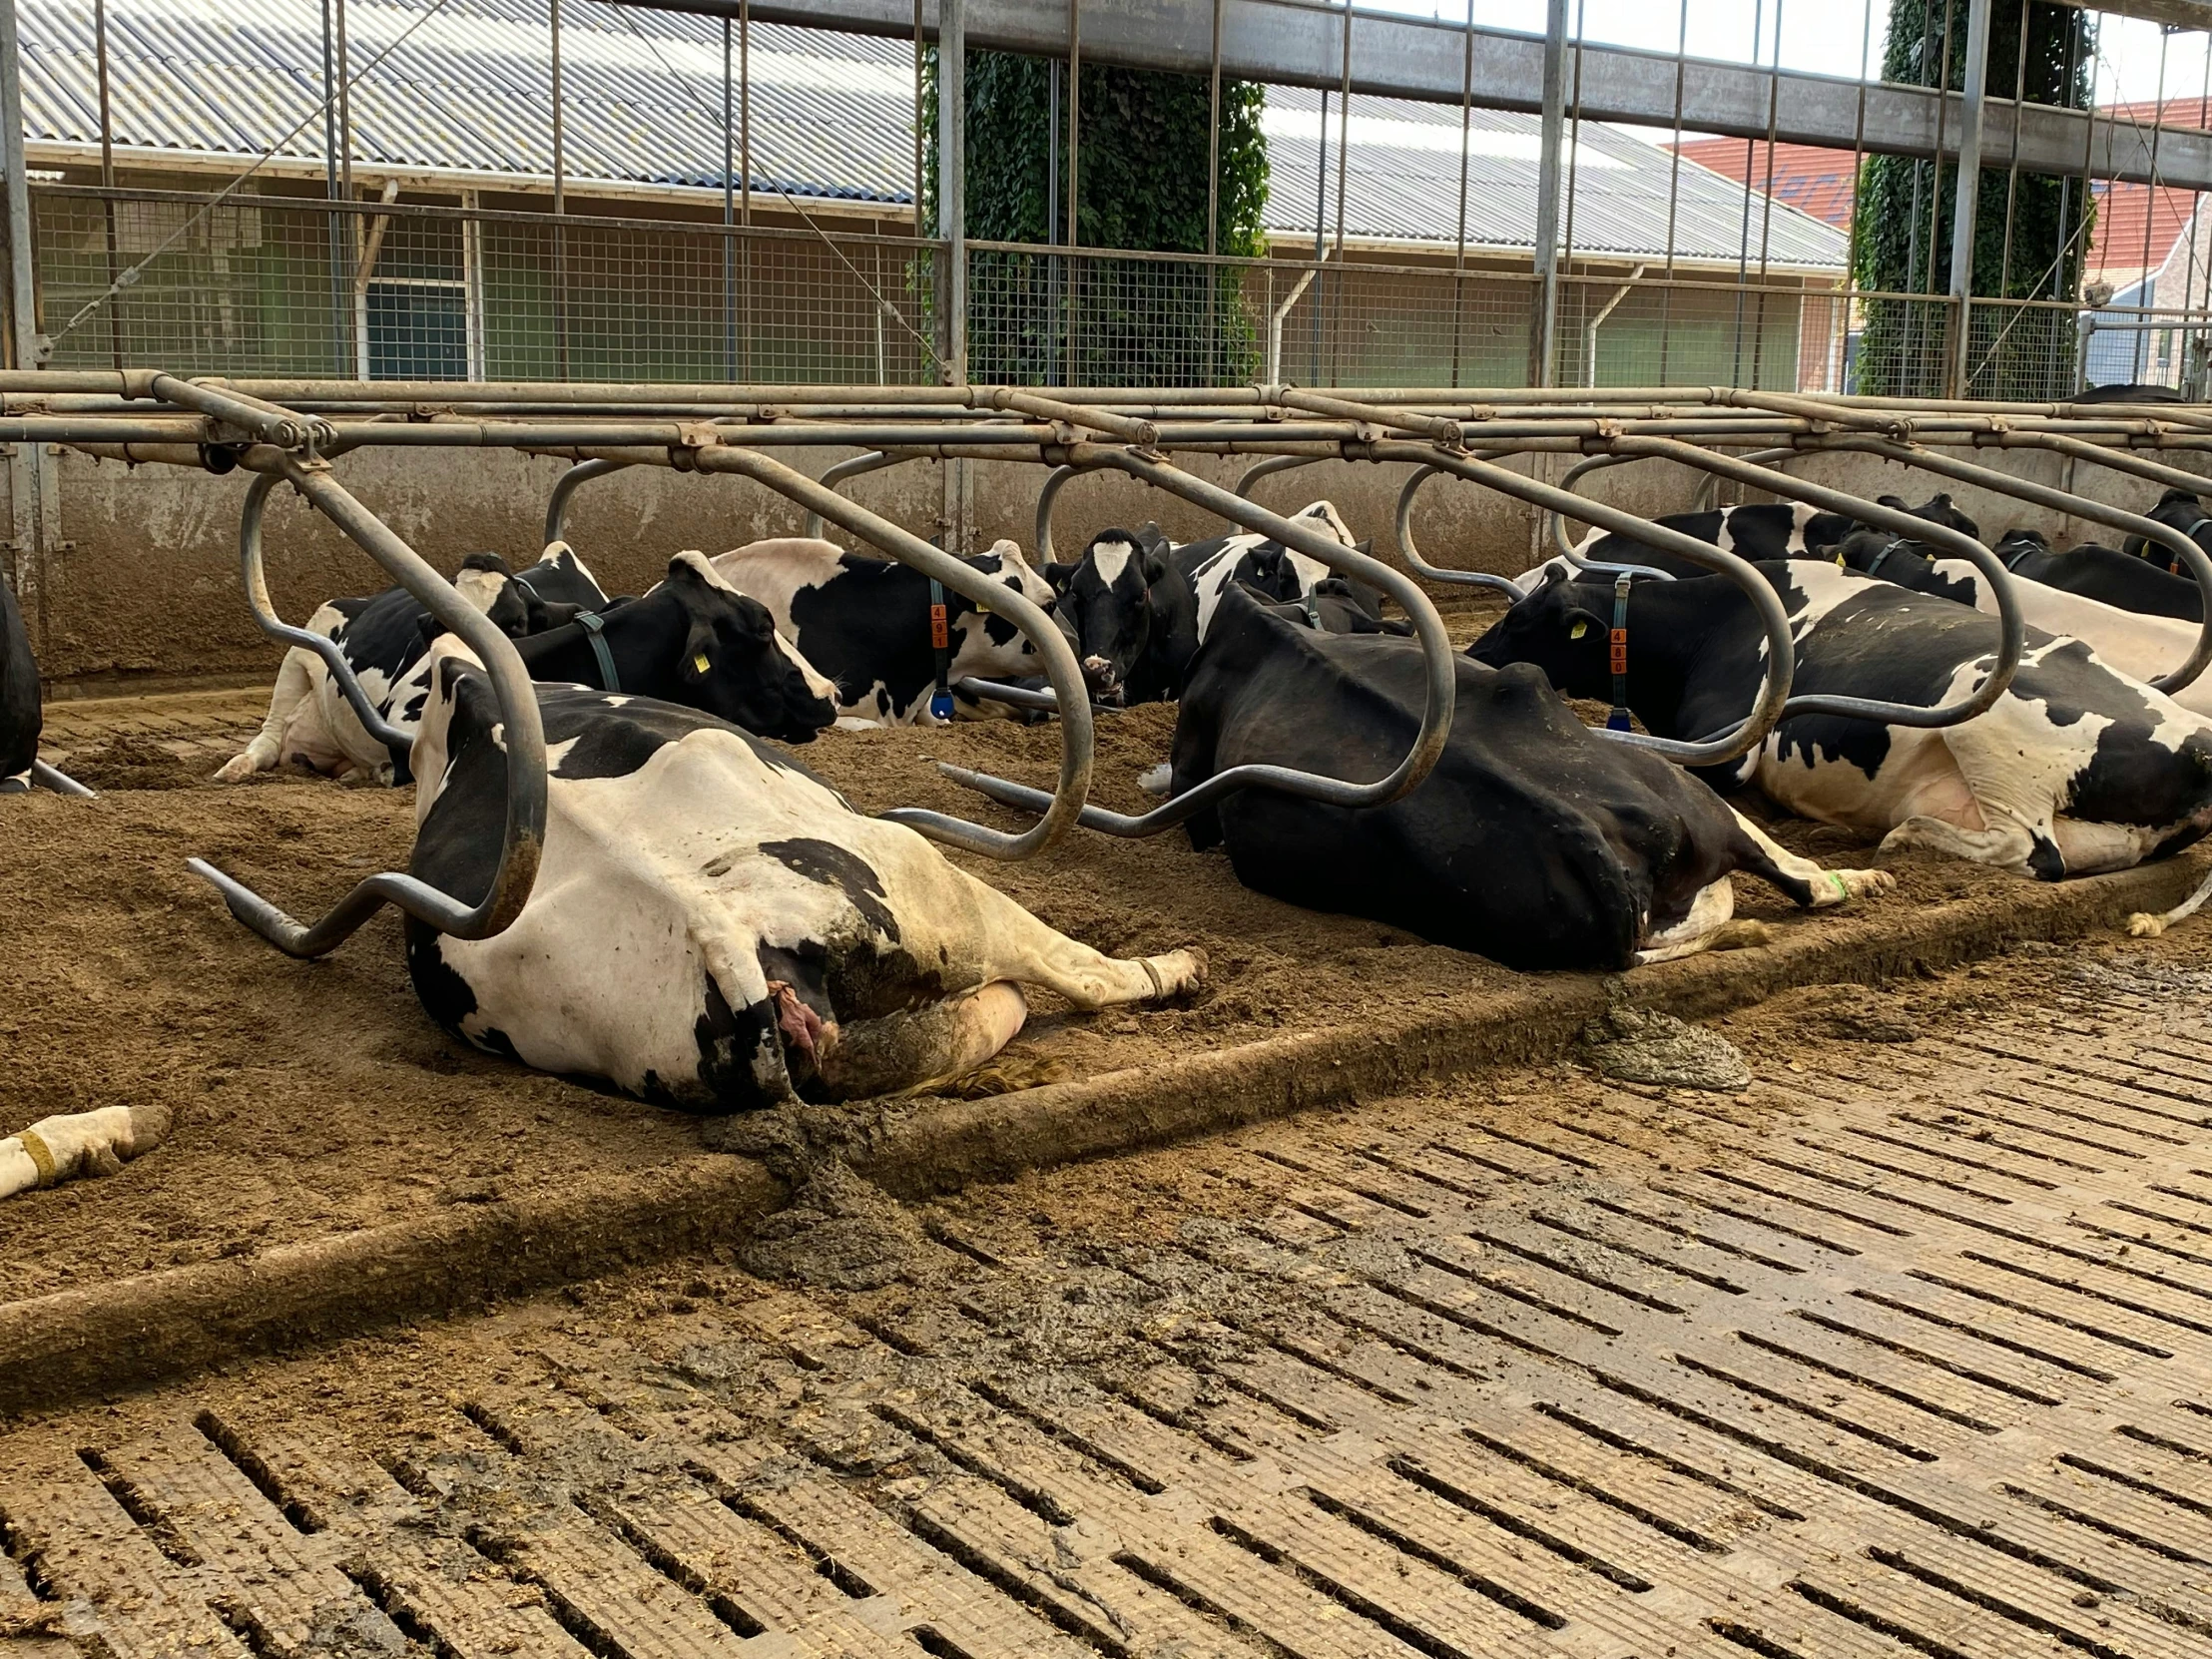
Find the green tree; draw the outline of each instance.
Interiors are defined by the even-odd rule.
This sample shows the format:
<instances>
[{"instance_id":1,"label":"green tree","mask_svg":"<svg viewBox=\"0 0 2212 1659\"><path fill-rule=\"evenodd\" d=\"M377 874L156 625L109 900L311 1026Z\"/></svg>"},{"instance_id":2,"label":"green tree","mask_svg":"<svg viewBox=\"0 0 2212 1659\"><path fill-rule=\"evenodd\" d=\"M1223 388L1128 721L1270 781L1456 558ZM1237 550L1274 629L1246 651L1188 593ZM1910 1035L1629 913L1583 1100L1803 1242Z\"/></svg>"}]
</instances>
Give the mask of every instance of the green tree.
<instances>
[{"instance_id":1,"label":"green tree","mask_svg":"<svg viewBox=\"0 0 2212 1659\"><path fill-rule=\"evenodd\" d=\"M2006 165L1980 169L1970 291L1976 296L2075 300L2096 211L2078 179L2021 172L2014 186ZM1873 292L1946 294L1950 285L1950 231L1959 170L1926 161L1884 156L1867 159L1858 185L1855 278L1859 288ZM2097 24L2079 7L2037 2L2025 8L2024 74L2020 8L1993 7L1985 83L1988 97L2078 109L2090 107ZM2072 310L1989 307L1974 315L1969 395L2040 398L2070 390L2076 333ZM1926 300L1865 300L1859 389L1875 394L1941 395L1951 320L1945 306ZM1892 0L1882 71L1888 82L1961 90L1965 74L1966 0Z\"/></svg>"},{"instance_id":2,"label":"green tree","mask_svg":"<svg viewBox=\"0 0 2212 1659\"><path fill-rule=\"evenodd\" d=\"M1243 301L1242 273L1200 264L978 250L970 255L969 309L970 378L979 383L1150 384L1239 383L1258 371L1258 326ZM1080 72L1077 241L1084 249L1193 254L1207 253L1211 95L1207 78L1085 64ZM1066 239L1066 144L1071 121L1066 76L1062 73L1055 148L1051 60L979 51L966 62L966 231L970 241L1034 244ZM1265 254L1263 215L1269 186L1261 86L1227 79L1222 83L1216 251L1233 257ZM925 54L921 118L927 135L936 132L937 85L934 49ZM923 223L935 231L937 159L933 143L924 148Z\"/></svg>"}]
</instances>

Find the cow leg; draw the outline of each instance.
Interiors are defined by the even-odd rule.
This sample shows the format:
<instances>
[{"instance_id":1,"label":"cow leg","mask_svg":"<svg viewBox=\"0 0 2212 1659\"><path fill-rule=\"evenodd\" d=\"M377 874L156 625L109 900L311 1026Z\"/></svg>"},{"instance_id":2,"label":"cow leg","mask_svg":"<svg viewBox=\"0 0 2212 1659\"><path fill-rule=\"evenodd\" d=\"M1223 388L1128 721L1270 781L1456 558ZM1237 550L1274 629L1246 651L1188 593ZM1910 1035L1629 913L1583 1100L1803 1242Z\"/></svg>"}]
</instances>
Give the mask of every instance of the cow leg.
<instances>
[{"instance_id":1,"label":"cow leg","mask_svg":"<svg viewBox=\"0 0 2212 1659\"><path fill-rule=\"evenodd\" d=\"M2027 829L2017 823L2001 819L1985 830L1969 830L1934 817L1919 815L1906 819L1886 835L1880 845L1884 851L1923 849L2031 876L2034 872L2029 860L2035 840Z\"/></svg>"},{"instance_id":2,"label":"cow leg","mask_svg":"<svg viewBox=\"0 0 2212 1659\"><path fill-rule=\"evenodd\" d=\"M951 1079L986 1062L1020 1031L1026 1016L1026 1001L1019 986L1001 979L916 1010L875 1019L841 1023L817 1057L818 1094L834 1101L921 1089Z\"/></svg>"},{"instance_id":3,"label":"cow leg","mask_svg":"<svg viewBox=\"0 0 2212 1659\"><path fill-rule=\"evenodd\" d=\"M263 726L244 752L227 762L213 776L215 782L234 783L275 767L279 759L285 732L299 706L312 694L319 660L303 648L292 647L282 660Z\"/></svg>"},{"instance_id":4,"label":"cow leg","mask_svg":"<svg viewBox=\"0 0 2212 1659\"><path fill-rule=\"evenodd\" d=\"M1731 811L1742 836L1750 844L1737 847L1738 867L1758 876L1780 889L1801 907L1824 908L1858 897L1895 888L1896 876L1883 869L1827 868L1782 846L1739 812Z\"/></svg>"},{"instance_id":5,"label":"cow leg","mask_svg":"<svg viewBox=\"0 0 2212 1659\"><path fill-rule=\"evenodd\" d=\"M1729 877L1725 874L1698 891L1687 914L1681 921L1657 934L1651 935L1634 954L1635 965L1646 965L1706 951L1734 914L1734 891Z\"/></svg>"},{"instance_id":6,"label":"cow leg","mask_svg":"<svg viewBox=\"0 0 2212 1659\"><path fill-rule=\"evenodd\" d=\"M114 1107L48 1117L0 1143L0 1199L78 1177L112 1174L125 1162L161 1144L169 1134L171 1120L168 1108L157 1105L132 1108Z\"/></svg>"},{"instance_id":7,"label":"cow leg","mask_svg":"<svg viewBox=\"0 0 2212 1659\"><path fill-rule=\"evenodd\" d=\"M984 982L1004 979L1047 988L1084 1010L1171 997L1196 988L1204 980L1207 964L1203 952L1190 948L1142 959L1115 959L1056 931L996 889L971 877L978 929L974 947Z\"/></svg>"},{"instance_id":8,"label":"cow leg","mask_svg":"<svg viewBox=\"0 0 2212 1659\"><path fill-rule=\"evenodd\" d=\"M2168 927L2192 916L2212 897L2212 873L2208 875L2177 907L2163 913L2135 912L2128 917L2127 930L2132 937L2157 937Z\"/></svg>"},{"instance_id":9,"label":"cow leg","mask_svg":"<svg viewBox=\"0 0 2212 1659\"><path fill-rule=\"evenodd\" d=\"M2052 821L2052 838L2064 862L2066 875L2072 876L2129 868L2141 862L2147 848L2158 840L2161 832L2123 825L2075 820L2061 816Z\"/></svg>"},{"instance_id":10,"label":"cow leg","mask_svg":"<svg viewBox=\"0 0 2212 1659\"><path fill-rule=\"evenodd\" d=\"M30 793L31 786L28 772L0 779L0 795L25 794Z\"/></svg>"}]
</instances>

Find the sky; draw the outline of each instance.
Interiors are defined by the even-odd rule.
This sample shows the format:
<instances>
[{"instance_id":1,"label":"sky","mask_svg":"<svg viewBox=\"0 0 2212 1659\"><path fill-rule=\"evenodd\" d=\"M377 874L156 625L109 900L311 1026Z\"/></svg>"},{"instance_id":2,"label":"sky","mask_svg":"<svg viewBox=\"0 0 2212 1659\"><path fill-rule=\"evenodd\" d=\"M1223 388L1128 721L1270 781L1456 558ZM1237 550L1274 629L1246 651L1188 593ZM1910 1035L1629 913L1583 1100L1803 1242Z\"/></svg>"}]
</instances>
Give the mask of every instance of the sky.
<instances>
[{"instance_id":1,"label":"sky","mask_svg":"<svg viewBox=\"0 0 2212 1659\"><path fill-rule=\"evenodd\" d=\"M1862 63L1878 75L1889 0L1570 0L1570 26L1579 11L1586 40L1673 53L1682 37L1684 6L1688 13L1688 52L1697 57L1771 63L1778 52L1782 68L1858 78ZM2107 16L2102 19L2097 69L2097 102L2147 102L2159 97L2161 34L2157 24ZM2202 33L2177 34L2165 43L2165 97L2199 97L2204 89L2208 37ZM1544 0L1471 0L1478 26L1542 32L1546 11ZM1356 0L1361 8L1464 21L1468 0ZM1957 27L1962 37L1966 7L1959 0Z\"/></svg>"}]
</instances>

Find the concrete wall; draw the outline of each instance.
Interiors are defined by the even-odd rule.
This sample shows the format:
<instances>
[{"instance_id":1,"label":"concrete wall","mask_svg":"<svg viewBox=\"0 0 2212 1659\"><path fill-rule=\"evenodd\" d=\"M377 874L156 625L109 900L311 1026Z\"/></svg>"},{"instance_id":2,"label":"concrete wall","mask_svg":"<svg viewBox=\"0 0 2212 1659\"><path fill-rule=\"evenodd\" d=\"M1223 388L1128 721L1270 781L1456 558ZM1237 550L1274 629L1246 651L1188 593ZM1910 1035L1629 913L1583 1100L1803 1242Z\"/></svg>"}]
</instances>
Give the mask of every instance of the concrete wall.
<instances>
[{"instance_id":1,"label":"concrete wall","mask_svg":"<svg viewBox=\"0 0 2212 1659\"><path fill-rule=\"evenodd\" d=\"M43 670L56 693L268 672L281 653L256 630L239 590L236 522L248 479L92 460L59 455L62 546L16 577ZM519 564L536 556L547 494L566 463L497 451L360 451L336 462L337 479L445 571L471 550L497 550ZM570 510L567 533L612 592L642 592L680 549L722 550L759 537L797 532L800 510L758 485L642 467L585 485ZM1538 545L1536 517L1517 502L1441 477L1421 494L1413 529L1431 562L1510 572L1525 568ZM371 561L285 490L270 511L267 544L272 589L282 616L303 621L322 600L388 585ZM1327 462L1262 481L1253 492L1259 503L1286 512L1327 496L1383 557L1394 556L1394 504L1409 467ZM1178 541L1222 532L1207 513L1113 473L1071 481L1056 511L1058 550L1066 558L1099 528L1156 520ZM1039 469L1011 463L974 464L974 518L979 545L1004 534L1031 552ZM921 462L862 477L845 486L850 498L928 537L942 528L943 483L936 464ZM2140 511L2157 499L2159 487L2041 453L1981 451L1974 460ZM1647 515L1689 507L1698 481L1673 463L1646 461L1590 474L1583 492ZM1874 457L1833 455L1793 463L1798 474L1867 496L1893 492L1919 502L1938 483ZM2057 544L2118 536L1964 487L1950 493L1991 539L2016 524L2040 528ZM1190 471L1232 485L1248 463L1193 459ZM781 452L813 474L850 451ZM1572 458L1547 456L1514 462L1557 478Z\"/></svg>"}]
</instances>

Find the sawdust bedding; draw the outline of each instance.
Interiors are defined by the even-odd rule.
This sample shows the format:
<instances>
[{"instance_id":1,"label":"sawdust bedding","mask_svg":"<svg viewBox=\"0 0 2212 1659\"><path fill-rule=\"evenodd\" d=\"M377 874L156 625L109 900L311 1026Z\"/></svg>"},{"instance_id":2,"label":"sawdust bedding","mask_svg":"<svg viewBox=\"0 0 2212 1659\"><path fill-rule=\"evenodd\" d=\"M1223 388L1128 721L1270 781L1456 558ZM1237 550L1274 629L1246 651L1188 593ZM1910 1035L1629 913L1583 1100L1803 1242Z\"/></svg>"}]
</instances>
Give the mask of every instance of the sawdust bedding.
<instances>
[{"instance_id":1,"label":"sawdust bedding","mask_svg":"<svg viewBox=\"0 0 2212 1659\"><path fill-rule=\"evenodd\" d=\"M368 871L404 866L412 831L411 795L279 777L221 789L157 749L121 741L83 751L71 764L112 792L92 803L38 795L0 800L0 1088L6 1129L55 1113L158 1099L174 1111L172 1141L120 1174L0 1204L0 1256L16 1298L383 1223L436 1206L521 1197L580 1175L649 1167L699 1152L700 1122L481 1056L447 1037L420 1012L403 971L397 916L388 910L321 962L288 961L242 930L184 859L208 856L304 917L316 914ZM1008 1078L1080 1077L1394 1012L1423 997L1515 982L1510 971L1386 926L1299 909L1240 888L1221 852L1195 853L1179 831L1139 843L1078 834L1059 849L1023 865L968 863L1055 927L1119 955L1197 944L1212 958L1212 984L1188 1006L1079 1015L1043 996L1006 1058ZM1021 821L940 778L930 762L945 759L1049 786L1059 753L1056 728L992 724L824 736L802 756L866 812L919 804L1014 828ZM1135 779L1167 754L1174 712L1156 707L1100 720L1094 799L1124 812L1146 807ZM1954 863L1906 859L1900 889L1872 902L1901 909L2010 886L2012 878ZM1740 911L1784 928L1823 925L1749 879L1738 884ZM1869 857L1836 832L1789 824L1782 838L1833 863Z\"/></svg>"}]
</instances>

